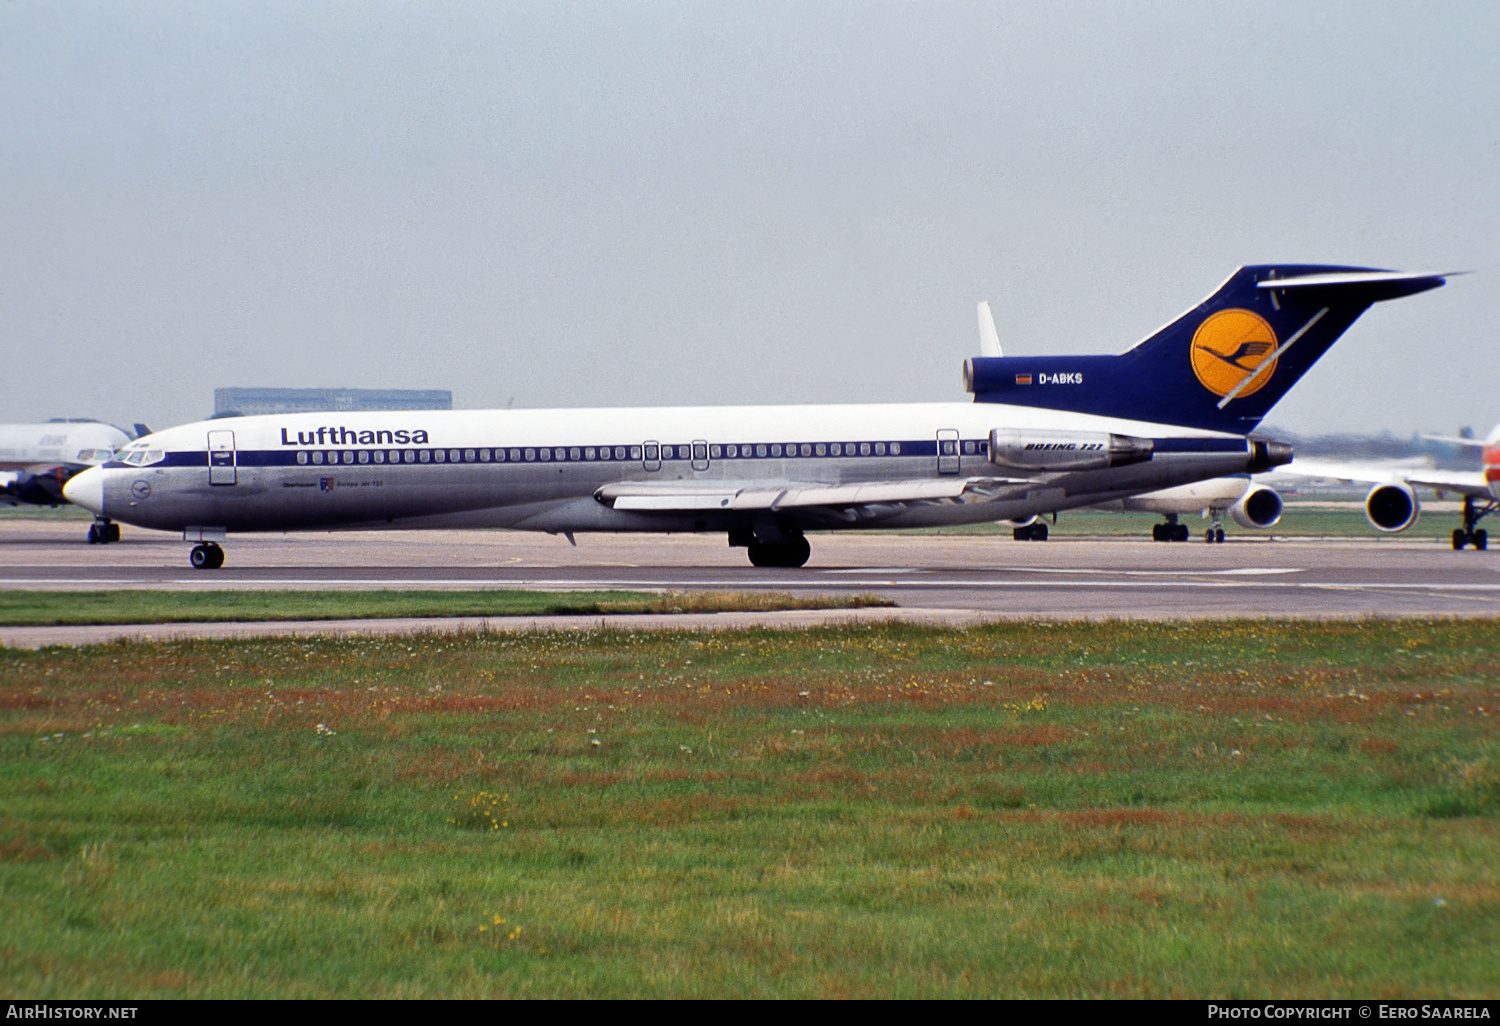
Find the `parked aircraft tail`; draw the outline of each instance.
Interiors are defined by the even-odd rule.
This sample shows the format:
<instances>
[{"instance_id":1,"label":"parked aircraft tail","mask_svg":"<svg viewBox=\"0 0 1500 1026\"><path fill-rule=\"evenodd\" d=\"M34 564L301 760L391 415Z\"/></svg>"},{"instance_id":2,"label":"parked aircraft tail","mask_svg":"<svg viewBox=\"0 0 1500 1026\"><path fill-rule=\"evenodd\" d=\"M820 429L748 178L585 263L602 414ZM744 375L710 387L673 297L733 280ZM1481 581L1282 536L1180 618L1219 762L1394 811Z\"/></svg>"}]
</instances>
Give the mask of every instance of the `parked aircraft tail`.
<instances>
[{"instance_id":1,"label":"parked aircraft tail","mask_svg":"<svg viewBox=\"0 0 1500 1026\"><path fill-rule=\"evenodd\" d=\"M1113 356L977 357L965 362L965 382L975 401L1041 407L1246 434L1371 304L1419 293L1445 284L1446 275L1323 265L1253 265L1240 268L1206 300L1123 354Z\"/></svg>"}]
</instances>

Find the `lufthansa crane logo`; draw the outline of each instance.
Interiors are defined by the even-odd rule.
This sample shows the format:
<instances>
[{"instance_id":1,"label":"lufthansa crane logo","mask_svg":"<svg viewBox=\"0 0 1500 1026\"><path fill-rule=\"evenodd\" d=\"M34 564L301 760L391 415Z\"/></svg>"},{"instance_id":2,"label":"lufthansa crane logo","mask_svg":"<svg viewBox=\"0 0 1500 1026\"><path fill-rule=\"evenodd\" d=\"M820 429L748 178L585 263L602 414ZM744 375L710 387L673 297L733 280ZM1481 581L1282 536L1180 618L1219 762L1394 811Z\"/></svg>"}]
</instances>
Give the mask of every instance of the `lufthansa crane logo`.
<instances>
[{"instance_id":1,"label":"lufthansa crane logo","mask_svg":"<svg viewBox=\"0 0 1500 1026\"><path fill-rule=\"evenodd\" d=\"M1255 378L1238 390L1236 398L1249 396L1264 386L1275 373L1277 359L1266 360L1276 349L1277 339L1273 329L1263 318L1248 310L1238 308L1219 311L1205 319L1194 334L1190 349L1191 366L1201 384L1216 395L1225 396L1253 373Z\"/></svg>"}]
</instances>

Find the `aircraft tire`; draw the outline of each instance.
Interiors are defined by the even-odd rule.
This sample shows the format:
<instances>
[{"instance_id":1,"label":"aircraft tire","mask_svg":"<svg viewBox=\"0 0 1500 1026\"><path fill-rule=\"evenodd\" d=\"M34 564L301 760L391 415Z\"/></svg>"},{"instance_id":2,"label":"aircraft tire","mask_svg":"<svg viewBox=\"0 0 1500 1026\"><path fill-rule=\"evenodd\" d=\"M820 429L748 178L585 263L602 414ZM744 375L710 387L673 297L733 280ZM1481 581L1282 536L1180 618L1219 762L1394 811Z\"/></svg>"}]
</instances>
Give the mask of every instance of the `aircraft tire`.
<instances>
[{"instance_id":1,"label":"aircraft tire","mask_svg":"<svg viewBox=\"0 0 1500 1026\"><path fill-rule=\"evenodd\" d=\"M87 532L87 540L88 544L96 544L101 542L99 535L99 525L95 524L91 524Z\"/></svg>"},{"instance_id":2,"label":"aircraft tire","mask_svg":"<svg viewBox=\"0 0 1500 1026\"><path fill-rule=\"evenodd\" d=\"M753 541L748 547L748 553L751 563L756 567L797 568L805 565L810 556L810 545L804 537L799 536L788 540L780 544L767 544Z\"/></svg>"},{"instance_id":3,"label":"aircraft tire","mask_svg":"<svg viewBox=\"0 0 1500 1026\"><path fill-rule=\"evenodd\" d=\"M190 563L195 569L204 570L218 569L223 565L224 555L222 548L212 543L203 543L193 547L190 553Z\"/></svg>"},{"instance_id":4,"label":"aircraft tire","mask_svg":"<svg viewBox=\"0 0 1500 1026\"><path fill-rule=\"evenodd\" d=\"M1209 544L1215 544L1214 530L1210 528L1205 531L1205 541Z\"/></svg>"},{"instance_id":5,"label":"aircraft tire","mask_svg":"<svg viewBox=\"0 0 1500 1026\"><path fill-rule=\"evenodd\" d=\"M1219 544L1223 544L1225 540L1225 531L1221 528L1217 528L1214 530L1215 536L1215 543Z\"/></svg>"},{"instance_id":6,"label":"aircraft tire","mask_svg":"<svg viewBox=\"0 0 1500 1026\"><path fill-rule=\"evenodd\" d=\"M1451 540L1453 550L1460 551L1464 549L1468 541L1468 534L1461 528L1453 530Z\"/></svg>"},{"instance_id":7,"label":"aircraft tire","mask_svg":"<svg viewBox=\"0 0 1500 1026\"><path fill-rule=\"evenodd\" d=\"M1190 530L1186 524L1178 524L1173 526L1169 540L1184 542L1189 540L1190 536Z\"/></svg>"},{"instance_id":8,"label":"aircraft tire","mask_svg":"<svg viewBox=\"0 0 1500 1026\"><path fill-rule=\"evenodd\" d=\"M1048 526L1039 520L1029 527L1029 536L1031 541L1044 541L1048 540L1049 532Z\"/></svg>"},{"instance_id":9,"label":"aircraft tire","mask_svg":"<svg viewBox=\"0 0 1500 1026\"><path fill-rule=\"evenodd\" d=\"M101 541L107 543L112 543L120 541L120 529L118 524L112 522L101 526L100 531Z\"/></svg>"},{"instance_id":10,"label":"aircraft tire","mask_svg":"<svg viewBox=\"0 0 1500 1026\"><path fill-rule=\"evenodd\" d=\"M1152 540L1156 542L1163 542L1170 539L1165 530L1170 526L1165 524L1155 524L1152 529Z\"/></svg>"},{"instance_id":11,"label":"aircraft tire","mask_svg":"<svg viewBox=\"0 0 1500 1026\"><path fill-rule=\"evenodd\" d=\"M1471 538L1477 551L1483 551L1487 549L1487 531L1483 529L1479 529L1472 533Z\"/></svg>"}]
</instances>

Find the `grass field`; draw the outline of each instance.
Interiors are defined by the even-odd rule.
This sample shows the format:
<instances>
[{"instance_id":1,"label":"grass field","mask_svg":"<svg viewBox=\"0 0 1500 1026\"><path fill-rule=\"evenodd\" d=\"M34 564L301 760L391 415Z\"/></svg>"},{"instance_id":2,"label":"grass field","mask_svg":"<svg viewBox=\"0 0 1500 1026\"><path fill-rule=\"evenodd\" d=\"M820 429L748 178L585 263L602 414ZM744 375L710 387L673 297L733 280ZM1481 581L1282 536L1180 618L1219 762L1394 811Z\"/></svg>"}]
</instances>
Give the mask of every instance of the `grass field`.
<instances>
[{"instance_id":1,"label":"grass field","mask_svg":"<svg viewBox=\"0 0 1500 1026\"><path fill-rule=\"evenodd\" d=\"M540 592L512 588L474 591L222 591L192 592L129 590L90 592L0 591L0 625L9 626L352 619L383 617L440 617L702 613L894 606L893 600L875 594L795 596L787 593L714 591L653 593L618 591Z\"/></svg>"},{"instance_id":2,"label":"grass field","mask_svg":"<svg viewBox=\"0 0 1500 1026\"><path fill-rule=\"evenodd\" d=\"M900 626L745 633L602 633L108 645L83 650L0 651L0 987L7 996L1019 996L1500 996L1500 626L1495 621L1012 625L957 631Z\"/></svg>"}]
</instances>

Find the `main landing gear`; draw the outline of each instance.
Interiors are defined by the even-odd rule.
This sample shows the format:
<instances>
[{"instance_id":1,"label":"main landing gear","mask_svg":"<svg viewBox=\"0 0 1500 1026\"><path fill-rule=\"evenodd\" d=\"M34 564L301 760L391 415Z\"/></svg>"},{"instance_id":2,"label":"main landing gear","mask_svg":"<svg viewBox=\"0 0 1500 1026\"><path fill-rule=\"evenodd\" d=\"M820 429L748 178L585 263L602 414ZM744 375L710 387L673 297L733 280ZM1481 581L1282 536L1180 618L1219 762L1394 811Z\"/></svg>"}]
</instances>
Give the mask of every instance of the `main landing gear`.
<instances>
[{"instance_id":1,"label":"main landing gear","mask_svg":"<svg viewBox=\"0 0 1500 1026\"><path fill-rule=\"evenodd\" d=\"M222 567L224 560L224 552L218 544L211 542L205 542L194 546L190 553L190 563L195 569L204 570L212 570Z\"/></svg>"},{"instance_id":2,"label":"main landing gear","mask_svg":"<svg viewBox=\"0 0 1500 1026\"><path fill-rule=\"evenodd\" d=\"M87 533L87 540L89 544L105 544L120 541L120 530L119 525L105 518L99 518L91 525Z\"/></svg>"},{"instance_id":3,"label":"main landing gear","mask_svg":"<svg viewBox=\"0 0 1500 1026\"><path fill-rule=\"evenodd\" d=\"M1049 533L1048 525L1039 519L1028 525L1013 528L1013 539L1017 541L1047 541Z\"/></svg>"},{"instance_id":4,"label":"main landing gear","mask_svg":"<svg viewBox=\"0 0 1500 1026\"><path fill-rule=\"evenodd\" d=\"M1472 497L1466 497L1463 510L1464 526L1452 532L1452 549L1461 550L1471 543L1477 551L1487 550L1487 531L1476 527L1479 520L1500 508L1500 502L1478 502Z\"/></svg>"},{"instance_id":5,"label":"main landing gear","mask_svg":"<svg viewBox=\"0 0 1500 1026\"><path fill-rule=\"evenodd\" d=\"M784 528L774 524L758 524L754 530L736 530L729 532L729 543L731 547L747 547L750 561L755 567L796 568L803 566L810 557L810 545L800 530Z\"/></svg>"},{"instance_id":6,"label":"main landing gear","mask_svg":"<svg viewBox=\"0 0 1500 1026\"><path fill-rule=\"evenodd\" d=\"M1166 518L1165 523L1154 525L1152 531L1152 540L1158 542L1185 541L1189 540L1190 532L1187 525L1178 523L1178 515L1174 513L1165 514Z\"/></svg>"}]
</instances>

